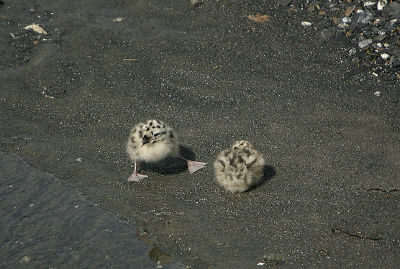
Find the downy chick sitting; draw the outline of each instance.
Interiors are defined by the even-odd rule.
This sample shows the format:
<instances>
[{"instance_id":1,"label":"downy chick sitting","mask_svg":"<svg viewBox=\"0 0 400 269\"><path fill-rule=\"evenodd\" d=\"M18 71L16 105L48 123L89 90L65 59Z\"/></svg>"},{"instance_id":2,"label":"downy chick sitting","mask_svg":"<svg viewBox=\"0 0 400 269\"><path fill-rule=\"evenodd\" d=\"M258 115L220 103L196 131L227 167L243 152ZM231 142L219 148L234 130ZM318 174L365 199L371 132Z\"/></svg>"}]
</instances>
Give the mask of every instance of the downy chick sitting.
<instances>
[{"instance_id":1,"label":"downy chick sitting","mask_svg":"<svg viewBox=\"0 0 400 269\"><path fill-rule=\"evenodd\" d=\"M220 186L233 193L243 192L248 190L259 183L263 177L265 161L262 155L255 149L251 143L243 140L235 142L230 148L219 153L214 163L214 169L216 180Z\"/></svg>"}]
</instances>

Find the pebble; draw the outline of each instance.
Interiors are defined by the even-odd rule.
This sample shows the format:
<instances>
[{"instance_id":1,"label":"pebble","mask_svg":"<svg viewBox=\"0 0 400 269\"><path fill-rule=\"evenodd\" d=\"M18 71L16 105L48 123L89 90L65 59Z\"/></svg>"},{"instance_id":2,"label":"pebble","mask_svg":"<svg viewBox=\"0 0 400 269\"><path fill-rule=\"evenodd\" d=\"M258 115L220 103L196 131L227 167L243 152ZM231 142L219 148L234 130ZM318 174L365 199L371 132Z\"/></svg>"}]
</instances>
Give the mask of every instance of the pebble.
<instances>
[{"instance_id":1,"label":"pebble","mask_svg":"<svg viewBox=\"0 0 400 269\"><path fill-rule=\"evenodd\" d=\"M364 6L367 7L372 6L376 4L376 2L372 1L368 1L364 3Z\"/></svg>"},{"instance_id":2,"label":"pebble","mask_svg":"<svg viewBox=\"0 0 400 269\"><path fill-rule=\"evenodd\" d=\"M352 26L358 26L361 24L366 24L372 21L373 17L372 13L363 11L364 10L358 10L352 18Z\"/></svg>"},{"instance_id":3,"label":"pebble","mask_svg":"<svg viewBox=\"0 0 400 269\"><path fill-rule=\"evenodd\" d=\"M266 262L277 264L280 264L284 262L284 258L283 255L275 254L266 254L263 256L263 260Z\"/></svg>"},{"instance_id":4,"label":"pebble","mask_svg":"<svg viewBox=\"0 0 400 269\"><path fill-rule=\"evenodd\" d=\"M29 256L25 256L21 258L19 262L19 263L23 264L27 264L30 263L31 259Z\"/></svg>"},{"instance_id":5,"label":"pebble","mask_svg":"<svg viewBox=\"0 0 400 269\"><path fill-rule=\"evenodd\" d=\"M387 60L390 56L390 55L386 53L382 53L384 54L381 54L381 58L384 60Z\"/></svg>"},{"instance_id":6,"label":"pebble","mask_svg":"<svg viewBox=\"0 0 400 269\"><path fill-rule=\"evenodd\" d=\"M400 67L400 59L398 58L392 57L390 60L389 65L392 67Z\"/></svg>"},{"instance_id":7,"label":"pebble","mask_svg":"<svg viewBox=\"0 0 400 269\"><path fill-rule=\"evenodd\" d=\"M34 23L30 25L29 25L23 28L26 30L32 30L40 34L44 34L46 35L47 33L43 28L38 25Z\"/></svg>"},{"instance_id":8,"label":"pebble","mask_svg":"<svg viewBox=\"0 0 400 269\"><path fill-rule=\"evenodd\" d=\"M350 56L354 55L357 51L355 48L353 48L349 50L349 56Z\"/></svg>"},{"instance_id":9,"label":"pebble","mask_svg":"<svg viewBox=\"0 0 400 269\"><path fill-rule=\"evenodd\" d=\"M385 11L387 11L389 15L395 18L400 18L400 3L396 1L392 1L384 10Z\"/></svg>"},{"instance_id":10,"label":"pebble","mask_svg":"<svg viewBox=\"0 0 400 269\"><path fill-rule=\"evenodd\" d=\"M372 39L367 39L360 41L358 44L359 48L363 49L366 48L373 42Z\"/></svg>"},{"instance_id":11,"label":"pebble","mask_svg":"<svg viewBox=\"0 0 400 269\"><path fill-rule=\"evenodd\" d=\"M307 27L312 25L312 23L307 21L302 21L301 24L302 26Z\"/></svg>"},{"instance_id":12,"label":"pebble","mask_svg":"<svg viewBox=\"0 0 400 269\"><path fill-rule=\"evenodd\" d=\"M190 0L190 4L194 7L198 7L202 5L203 3L203 1L201 0Z\"/></svg>"},{"instance_id":13,"label":"pebble","mask_svg":"<svg viewBox=\"0 0 400 269\"><path fill-rule=\"evenodd\" d=\"M144 238L148 237L149 233L147 229L143 228L141 229L140 230L138 237L141 239L146 239Z\"/></svg>"},{"instance_id":14,"label":"pebble","mask_svg":"<svg viewBox=\"0 0 400 269\"><path fill-rule=\"evenodd\" d=\"M382 11L383 9L387 4L387 0L380 0L382 1L378 1L377 6L377 10Z\"/></svg>"}]
</instances>

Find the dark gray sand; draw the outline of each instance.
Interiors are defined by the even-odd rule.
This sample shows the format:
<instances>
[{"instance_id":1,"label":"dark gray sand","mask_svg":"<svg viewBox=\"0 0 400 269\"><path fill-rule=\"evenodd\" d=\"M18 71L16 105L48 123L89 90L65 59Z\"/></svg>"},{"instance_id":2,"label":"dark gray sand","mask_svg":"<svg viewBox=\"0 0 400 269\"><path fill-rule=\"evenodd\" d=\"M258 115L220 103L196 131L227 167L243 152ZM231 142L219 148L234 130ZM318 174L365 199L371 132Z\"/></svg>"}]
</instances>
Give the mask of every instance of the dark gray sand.
<instances>
[{"instance_id":1,"label":"dark gray sand","mask_svg":"<svg viewBox=\"0 0 400 269\"><path fill-rule=\"evenodd\" d=\"M335 36L328 40L320 38L320 28L300 26L309 14L289 12L285 1L251 1L207 1L195 9L186 1L30 1L14 0L0 5L0 51L4 57L0 57L0 132L2 150L15 153L42 170L54 174L78 190L87 200L131 223L134 228L147 231L146 241L186 265L196 268L251 268L264 261L265 266L339 268L394 268L400 264L400 146L399 81L379 81L363 67L353 65L344 53L350 47L347 39ZM200 161L208 162L210 166L191 175L185 170L178 172L148 166L144 172L150 177L139 183L126 182L133 168L125 152L125 143L131 125L149 118L158 118L175 127L181 138L181 144ZM211 165L217 153L239 139L249 140L264 154L267 164L264 184L249 192L236 195L224 192L214 181ZM49 34L40 36L22 28L33 23L40 24ZM270 22L253 23L246 16L257 13L271 15Z\"/></svg>"},{"instance_id":2,"label":"dark gray sand","mask_svg":"<svg viewBox=\"0 0 400 269\"><path fill-rule=\"evenodd\" d=\"M0 189L0 268L145 268L155 268L155 261L171 262L171 257L167 255L159 255L155 257L151 254L162 254L156 247L152 247L136 238L137 234L130 224L121 220L115 215L105 211L86 199L70 186L63 181L49 174L44 173L28 164L13 154L0 152L0 176L1 180ZM169 263L162 268L184 268L184 266L173 263Z\"/></svg>"}]
</instances>

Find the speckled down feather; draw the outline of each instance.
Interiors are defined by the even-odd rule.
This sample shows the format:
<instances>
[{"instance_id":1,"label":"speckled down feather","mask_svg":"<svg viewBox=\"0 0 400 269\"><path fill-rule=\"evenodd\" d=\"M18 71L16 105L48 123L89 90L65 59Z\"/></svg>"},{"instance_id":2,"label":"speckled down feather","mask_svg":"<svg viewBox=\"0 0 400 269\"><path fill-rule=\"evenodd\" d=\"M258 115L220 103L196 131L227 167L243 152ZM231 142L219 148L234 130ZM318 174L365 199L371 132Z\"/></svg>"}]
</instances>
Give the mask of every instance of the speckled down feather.
<instances>
[{"instance_id":1,"label":"speckled down feather","mask_svg":"<svg viewBox=\"0 0 400 269\"><path fill-rule=\"evenodd\" d=\"M127 152L132 160L151 162L157 162L169 156L174 157L179 156L179 147L177 137L172 128L168 126L164 123L158 120L149 120L145 123L137 123L131 130L127 145ZM143 140L145 140L148 139L148 143L142 146Z\"/></svg>"},{"instance_id":2,"label":"speckled down feather","mask_svg":"<svg viewBox=\"0 0 400 269\"><path fill-rule=\"evenodd\" d=\"M134 163L134 170L132 174L128 179L128 181L134 181L139 182L140 180L149 177L138 173L139 169L139 163L143 161L155 163L160 161L168 157L178 158L184 160L187 164L188 169L191 174L205 167L207 163L189 160L180 155L177 136L171 127L168 126L164 123L158 120L149 120L145 123L138 123L131 129L126 147L127 152L129 156Z\"/></svg>"},{"instance_id":3,"label":"speckled down feather","mask_svg":"<svg viewBox=\"0 0 400 269\"><path fill-rule=\"evenodd\" d=\"M233 193L248 191L250 188L259 183L262 178L265 162L263 157L250 143L244 140L235 142L230 148L219 153L214 163L214 169L216 180L220 186Z\"/></svg>"}]
</instances>

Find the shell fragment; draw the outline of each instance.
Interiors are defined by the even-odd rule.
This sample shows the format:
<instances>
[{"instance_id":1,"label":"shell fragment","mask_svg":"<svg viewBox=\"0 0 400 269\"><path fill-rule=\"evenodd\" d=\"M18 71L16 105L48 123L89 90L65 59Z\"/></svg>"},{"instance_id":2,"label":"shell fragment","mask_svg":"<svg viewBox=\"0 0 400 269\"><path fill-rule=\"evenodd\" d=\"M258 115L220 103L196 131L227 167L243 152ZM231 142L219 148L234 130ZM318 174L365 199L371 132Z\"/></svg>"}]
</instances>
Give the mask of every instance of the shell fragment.
<instances>
[{"instance_id":1,"label":"shell fragment","mask_svg":"<svg viewBox=\"0 0 400 269\"><path fill-rule=\"evenodd\" d=\"M38 25L34 23L30 25L29 25L23 28L26 30L30 30L31 29L36 32L40 34L44 34L46 35L47 33L43 28Z\"/></svg>"}]
</instances>

